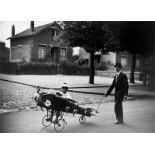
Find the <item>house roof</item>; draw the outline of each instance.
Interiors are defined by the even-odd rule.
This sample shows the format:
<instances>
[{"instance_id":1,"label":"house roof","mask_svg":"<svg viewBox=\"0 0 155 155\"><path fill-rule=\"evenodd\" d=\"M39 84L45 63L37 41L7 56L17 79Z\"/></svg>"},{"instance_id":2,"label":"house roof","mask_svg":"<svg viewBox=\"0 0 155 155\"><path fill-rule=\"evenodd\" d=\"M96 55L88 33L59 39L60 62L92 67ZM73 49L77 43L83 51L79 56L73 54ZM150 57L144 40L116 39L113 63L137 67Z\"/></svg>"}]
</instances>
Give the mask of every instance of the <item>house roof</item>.
<instances>
[{"instance_id":1,"label":"house roof","mask_svg":"<svg viewBox=\"0 0 155 155\"><path fill-rule=\"evenodd\" d=\"M30 28L23 31L13 36L8 38L8 39L12 39L26 37L35 35L43 31L44 30L49 28L50 27L55 29L62 30L60 26L55 22L54 22L47 24L41 26L35 27L34 26L34 30L32 33Z\"/></svg>"}]
</instances>

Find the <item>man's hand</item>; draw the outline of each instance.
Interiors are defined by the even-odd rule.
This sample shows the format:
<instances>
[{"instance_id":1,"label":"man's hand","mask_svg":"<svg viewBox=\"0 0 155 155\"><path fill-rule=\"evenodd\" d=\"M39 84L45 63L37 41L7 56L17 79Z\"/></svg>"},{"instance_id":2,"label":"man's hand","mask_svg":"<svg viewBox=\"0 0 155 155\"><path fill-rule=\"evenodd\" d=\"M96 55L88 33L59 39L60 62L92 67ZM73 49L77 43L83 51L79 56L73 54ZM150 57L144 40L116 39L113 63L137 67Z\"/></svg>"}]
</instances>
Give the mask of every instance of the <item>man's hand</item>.
<instances>
[{"instance_id":1,"label":"man's hand","mask_svg":"<svg viewBox=\"0 0 155 155\"><path fill-rule=\"evenodd\" d=\"M127 100L127 96L124 96L124 100Z\"/></svg>"},{"instance_id":2,"label":"man's hand","mask_svg":"<svg viewBox=\"0 0 155 155\"><path fill-rule=\"evenodd\" d=\"M62 95L62 93L60 92L56 92L56 95L59 97L63 96Z\"/></svg>"},{"instance_id":3,"label":"man's hand","mask_svg":"<svg viewBox=\"0 0 155 155\"><path fill-rule=\"evenodd\" d=\"M107 97L108 96L106 92L105 97Z\"/></svg>"}]
</instances>

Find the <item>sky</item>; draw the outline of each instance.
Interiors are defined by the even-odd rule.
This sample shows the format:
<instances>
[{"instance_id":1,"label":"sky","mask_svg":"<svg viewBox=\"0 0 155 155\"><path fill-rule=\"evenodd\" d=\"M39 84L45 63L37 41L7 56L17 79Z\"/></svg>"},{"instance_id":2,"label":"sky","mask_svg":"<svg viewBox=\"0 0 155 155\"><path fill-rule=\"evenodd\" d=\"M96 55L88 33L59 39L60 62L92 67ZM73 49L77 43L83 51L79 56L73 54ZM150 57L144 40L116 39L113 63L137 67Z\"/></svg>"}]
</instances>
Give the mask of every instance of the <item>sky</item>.
<instances>
[{"instance_id":1,"label":"sky","mask_svg":"<svg viewBox=\"0 0 155 155\"><path fill-rule=\"evenodd\" d=\"M7 40L7 37L8 39L11 35L11 28L14 23L15 27L15 32L16 34L23 31L24 30L30 27L30 21L0 21L0 41L1 41L5 42L7 47L10 47L10 40ZM49 23L53 21L35 21L35 26L43 25Z\"/></svg>"}]
</instances>

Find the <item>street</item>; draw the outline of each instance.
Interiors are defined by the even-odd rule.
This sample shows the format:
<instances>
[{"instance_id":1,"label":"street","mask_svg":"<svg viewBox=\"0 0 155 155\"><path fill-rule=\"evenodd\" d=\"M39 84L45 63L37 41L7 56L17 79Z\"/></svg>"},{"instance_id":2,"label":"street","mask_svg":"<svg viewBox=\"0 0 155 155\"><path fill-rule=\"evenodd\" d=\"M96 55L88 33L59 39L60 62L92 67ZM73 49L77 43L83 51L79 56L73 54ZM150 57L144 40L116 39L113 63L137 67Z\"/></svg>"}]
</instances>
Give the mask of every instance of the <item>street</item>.
<instances>
[{"instance_id":1,"label":"street","mask_svg":"<svg viewBox=\"0 0 155 155\"><path fill-rule=\"evenodd\" d=\"M114 124L115 118L113 110L114 103L112 102L107 102L102 104L99 110L100 113L96 116L92 116L91 118L87 118L86 123L84 124L80 124L78 119L80 118L76 114L74 118L72 115L66 116L64 116L65 120L67 121L67 125L64 130L63 132L66 133L150 133L155 132L155 125L154 121L155 117L155 105L153 100L151 99L145 99L141 100L125 101L123 105L124 105L124 117L125 123L122 125L116 125ZM0 128L0 132L13 133L51 133L55 132L52 125L49 127L44 127L41 122L43 117L46 113L39 110L37 111L27 111L4 114L0 114L0 122L1 126ZM88 107L94 107L98 106L94 104L92 105L86 106Z\"/></svg>"},{"instance_id":2,"label":"street","mask_svg":"<svg viewBox=\"0 0 155 155\"><path fill-rule=\"evenodd\" d=\"M141 85L137 86L130 85L129 94L135 94L134 96L130 96L123 104L124 110L124 117L125 123L122 125L115 125L114 102L114 96L109 96L106 100L103 97L99 111L99 114L90 118L87 118L86 123L82 125L79 122L79 116L76 114L74 118L71 114L63 117L67 121L67 125L63 132L68 133L113 133L126 133L155 132L155 123L154 125L155 111L154 96L150 95L149 97L150 92L146 90ZM30 86L9 82L4 81L0 81L0 105L1 109L0 120L0 132L13 133L51 133L55 132L52 125L46 128L42 126L42 117L46 114L45 110L43 113L40 109L36 110L34 101L32 100L32 96L36 91L36 89ZM102 98L102 95L90 94L78 93L70 92L70 93L74 100L78 101L80 106L93 108L96 109ZM74 89L77 90L91 92L100 92L105 93L108 88L106 87L96 88L92 88ZM41 91L50 91L44 89Z\"/></svg>"}]
</instances>

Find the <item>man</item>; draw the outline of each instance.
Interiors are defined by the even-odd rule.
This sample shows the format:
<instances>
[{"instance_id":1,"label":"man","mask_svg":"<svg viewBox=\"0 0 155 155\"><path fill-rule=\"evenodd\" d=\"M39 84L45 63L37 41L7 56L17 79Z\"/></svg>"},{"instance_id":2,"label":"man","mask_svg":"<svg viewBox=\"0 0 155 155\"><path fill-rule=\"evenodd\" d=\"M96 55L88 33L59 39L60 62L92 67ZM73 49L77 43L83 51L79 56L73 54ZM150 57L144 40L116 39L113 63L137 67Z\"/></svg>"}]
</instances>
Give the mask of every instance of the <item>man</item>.
<instances>
[{"instance_id":1,"label":"man","mask_svg":"<svg viewBox=\"0 0 155 155\"><path fill-rule=\"evenodd\" d=\"M116 68L116 72L117 72L112 83L112 84L109 89L105 95L106 98L112 91L115 86L115 104L114 109L116 117L116 124L122 124L123 122L123 111L122 102L125 97L126 100L128 93L128 81L127 77L122 71L122 67L120 63L116 63L116 65L114 67Z\"/></svg>"}]
</instances>

